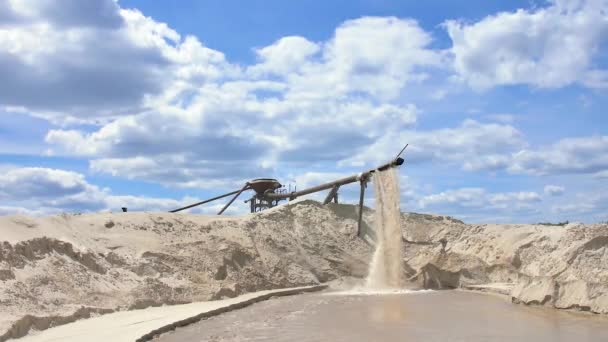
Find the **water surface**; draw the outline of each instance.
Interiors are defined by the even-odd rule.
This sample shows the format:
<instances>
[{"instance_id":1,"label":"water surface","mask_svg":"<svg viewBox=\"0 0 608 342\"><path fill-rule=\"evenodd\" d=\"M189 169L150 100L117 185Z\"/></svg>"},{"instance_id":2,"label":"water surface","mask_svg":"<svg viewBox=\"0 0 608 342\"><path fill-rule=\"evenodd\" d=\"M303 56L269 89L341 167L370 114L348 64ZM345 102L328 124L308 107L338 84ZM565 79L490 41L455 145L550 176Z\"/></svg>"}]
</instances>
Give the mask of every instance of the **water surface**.
<instances>
[{"instance_id":1,"label":"water surface","mask_svg":"<svg viewBox=\"0 0 608 342\"><path fill-rule=\"evenodd\" d=\"M549 342L554 341L608 341L608 318L596 315L565 312L547 308L528 307L512 304L504 299L489 295L456 291L434 291L405 294L371 295L335 295L320 293L279 298L255 304L249 307L220 315L160 336L160 341L319 341L519 341Z\"/></svg>"}]
</instances>

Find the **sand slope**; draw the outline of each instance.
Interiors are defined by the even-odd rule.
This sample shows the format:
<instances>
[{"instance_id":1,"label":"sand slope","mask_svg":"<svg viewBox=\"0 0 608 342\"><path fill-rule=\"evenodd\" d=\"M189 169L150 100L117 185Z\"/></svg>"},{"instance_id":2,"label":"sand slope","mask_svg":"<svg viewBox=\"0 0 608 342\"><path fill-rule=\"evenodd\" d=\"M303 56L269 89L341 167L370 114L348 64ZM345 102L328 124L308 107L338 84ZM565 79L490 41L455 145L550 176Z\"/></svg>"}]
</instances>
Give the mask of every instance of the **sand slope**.
<instances>
[{"instance_id":1,"label":"sand slope","mask_svg":"<svg viewBox=\"0 0 608 342\"><path fill-rule=\"evenodd\" d=\"M408 264L417 273L412 277L428 288L450 288L496 282L495 291L510 294L514 302L545 305L563 309L577 309L599 313L608 313L608 224L569 224L565 226L523 225L476 225L454 224L449 226L433 225L434 216L420 216L418 222L404 231L405 239L437 241L443 239L447 243L444 250L440 244L426 245L408 243L406 249ZM471 286L481 290L485 287ZM492 291L492 285L485 288ZM421 221L429 222L422 225Z\"/></svg>"},{"instance_id":2,"label":"sand slope","mask_svg":"<svg viewBox=\"0 0 608 342\"><path fill-rule=\"evenodd\" d=\"M29 329L41 329L102 313L160 305L212 300L260 290L316 284L347 275L365 276L371 248L363 241L354 237L356 230L354 208L347 208L348 217L340 214L341 211L322 210L320 203L306 202L241 217L225 217L162 213L134 213L67 215L36 219L19 216L0 217L0 291L0 341L26 334Z\"/></svg>"},{"instance_id":3,"label":"sand slope","mask_svg":"<svg viewBox=\"0 0 608 342\"><path fill-rule=\"evenodd\" d=\"M356 236L356 206L335 204L325 206L313 201L303 201L240 217L225 217L162 213L132 213L64 215L36 219L20 216L0 216L0 341L24 335L31 329L39 330L90 316L114 311L217 299L260 290L317 284L346 276L365 277L374 247ZM608 314L608 225L586 225L572 224L562 227L523 225L468 225L448 217L416 214L402 214L402 225L407 277L421 286L433 288L453 288L479 284L500 283L501 291L511 294L515 302L550 305L559 308L575 308ZM365 211L365 221L371 225L372 213ZM365 229L374 236L367 223Z\"/></svg>"}]
</instances>

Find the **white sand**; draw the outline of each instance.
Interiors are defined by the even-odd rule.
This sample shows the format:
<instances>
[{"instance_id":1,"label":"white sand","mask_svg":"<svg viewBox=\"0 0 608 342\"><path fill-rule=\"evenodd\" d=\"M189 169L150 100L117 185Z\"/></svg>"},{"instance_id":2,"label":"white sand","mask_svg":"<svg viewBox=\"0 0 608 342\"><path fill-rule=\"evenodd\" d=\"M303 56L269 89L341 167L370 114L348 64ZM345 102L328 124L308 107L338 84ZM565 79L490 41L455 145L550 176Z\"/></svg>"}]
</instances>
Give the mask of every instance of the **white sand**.
<instances>
[{"instance_id":1,"label":"white sand","mask_svg":"<svg viewBox=\"0 0 608 342\"><path fill-rule=\"evenodd\" d=\"M233 298L222 300L150 308L130 311L118 312L83 320L38 332L33 333L17 340L24 342L48 342L52 341L75 342L87 341L92 342L132 342L161 327L170 325L176 322L188 319L210 311L253 300L264 296L295 292L302 290L310 290L311 286L298 288L262 291L250 293Z\"/></svg>"}]
</instances>

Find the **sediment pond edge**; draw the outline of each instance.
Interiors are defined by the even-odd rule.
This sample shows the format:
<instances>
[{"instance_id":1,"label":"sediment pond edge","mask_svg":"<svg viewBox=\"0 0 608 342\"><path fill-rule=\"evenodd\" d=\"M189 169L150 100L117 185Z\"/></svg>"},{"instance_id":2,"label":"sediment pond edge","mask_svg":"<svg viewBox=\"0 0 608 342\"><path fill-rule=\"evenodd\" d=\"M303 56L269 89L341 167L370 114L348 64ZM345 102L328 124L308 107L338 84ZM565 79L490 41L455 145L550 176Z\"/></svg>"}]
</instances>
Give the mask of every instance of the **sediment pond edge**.
<instances>
[{"instance_id":1,"label":"sediment pond edge","mask_svg":"<svg viewBox=\"0 0 608 342\"><path fill-rule=\"evenodd\" d=\"M282 290L278 290L275 292L267 293L236 303L212 310L203 312L191 317L174 322L155 329L135 340L138 342L151 341L155 336L175 330L176 328L186 326L211 317L224 313L243 308L259 302L267 300L273 297L279 297L295 295L310 292L317 292L328 288L329 286L325 284L296 288Z\"/></svg>"}]
</instances>

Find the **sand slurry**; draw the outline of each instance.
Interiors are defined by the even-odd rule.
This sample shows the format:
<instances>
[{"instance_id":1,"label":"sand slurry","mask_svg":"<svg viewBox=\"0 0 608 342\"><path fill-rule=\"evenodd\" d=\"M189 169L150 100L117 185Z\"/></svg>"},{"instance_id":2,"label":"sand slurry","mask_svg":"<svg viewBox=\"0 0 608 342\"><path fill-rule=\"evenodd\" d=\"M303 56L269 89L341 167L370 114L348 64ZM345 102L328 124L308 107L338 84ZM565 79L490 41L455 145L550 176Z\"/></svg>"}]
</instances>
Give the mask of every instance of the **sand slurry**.
<instances>
[{"instance_id":1,"label":"sand slurry","mask_svg":"<svg viewBox=\"0 0 608 342\"><path fill-rule=\"evenodd\" d=\"M196 342L200 341L231 342L245 341L252 342L289 342L293 341L310 342L356 342L379 341L385 342L416 341L459 341L476 342L501 341L544 342L567 341L587 342L605 341L608 334L608 317L591 317L578 313L563 312L537 307L533 308L514 305L501 298L474 293L457 291L420 291L404 294L374 295L342 295L306 294L266 301L241 309L207 319L162 335L155 342Z\"/></svg>"}]
</instances>

